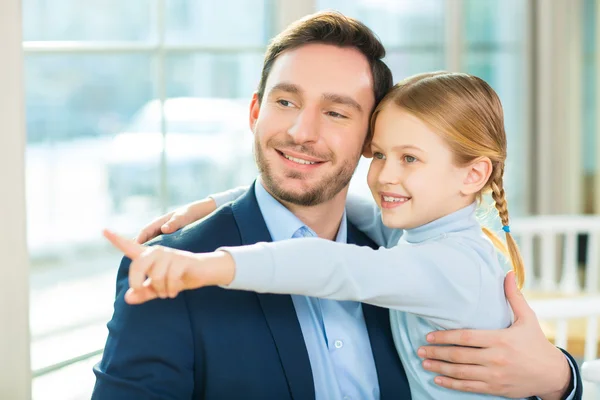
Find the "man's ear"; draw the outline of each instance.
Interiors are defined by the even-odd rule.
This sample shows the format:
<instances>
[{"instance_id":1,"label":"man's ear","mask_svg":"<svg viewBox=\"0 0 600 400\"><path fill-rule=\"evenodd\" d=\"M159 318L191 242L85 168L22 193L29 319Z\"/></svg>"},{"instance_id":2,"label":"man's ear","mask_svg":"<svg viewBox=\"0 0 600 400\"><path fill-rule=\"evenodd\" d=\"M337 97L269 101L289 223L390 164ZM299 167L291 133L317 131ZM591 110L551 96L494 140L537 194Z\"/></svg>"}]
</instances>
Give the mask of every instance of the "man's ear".
<instances>
[{"instance_id":1,"label":"man's ear","mask_svg":"<svg viewBox=\"0 0 600 400\"><path fill-rule=\"evenodd\" d=\"M365 140L362 151L362 156L366 158L372 158L373 154L372 153L371 146L371 142L372 136L369 131Z\"/></svg>"},{"instance_id":2,"label":"man's ear","mask_svg":"<svg viewBox=\"0 0 600 400\"><path fill-rule=\"evenodd\" d=\"M250 105L249 120L249 125L252 132L254 132L254 128L259 115L260 109L260 101L259 101L257 92L254 92L252 98Z\"/></svg>"},{"instance_id":3,"label":"man's ear","mask_svg":"<svg viewBox=\"0 0 600 400\"><path fill-rule=\"evenodd\" d=\"M490 159L486 157L480 157L466 166L465 169L465 177L463 181L463 187L461 192L466 195L470 195L478 193L483 189L488 181L493 169L492 163Z\"/></svg>"}]
</instances>

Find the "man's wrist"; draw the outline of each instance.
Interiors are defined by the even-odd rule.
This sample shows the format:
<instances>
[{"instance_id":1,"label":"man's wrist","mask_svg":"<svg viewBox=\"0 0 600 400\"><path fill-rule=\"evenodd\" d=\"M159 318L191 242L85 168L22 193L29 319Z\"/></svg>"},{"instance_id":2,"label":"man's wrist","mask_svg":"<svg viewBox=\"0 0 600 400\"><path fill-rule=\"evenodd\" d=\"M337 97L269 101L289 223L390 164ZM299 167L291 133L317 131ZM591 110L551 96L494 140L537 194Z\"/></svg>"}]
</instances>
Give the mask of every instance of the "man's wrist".
<instances>
[{"instance_id":1,"label":"man's wrist","mask_svg":"<svg viewBox=\"0 0 600 400\"><path fill-rule=\"evenodd\" d=\"M547 393L538 395L541 400L562 400L574 389L573 384L573 374L571 366L566 356L557 348L555 348L560 355L560 368L557 369L560 373L556 375L555 379L552 381L556 384L552 391Z\"/></svg>"}]
</instances>

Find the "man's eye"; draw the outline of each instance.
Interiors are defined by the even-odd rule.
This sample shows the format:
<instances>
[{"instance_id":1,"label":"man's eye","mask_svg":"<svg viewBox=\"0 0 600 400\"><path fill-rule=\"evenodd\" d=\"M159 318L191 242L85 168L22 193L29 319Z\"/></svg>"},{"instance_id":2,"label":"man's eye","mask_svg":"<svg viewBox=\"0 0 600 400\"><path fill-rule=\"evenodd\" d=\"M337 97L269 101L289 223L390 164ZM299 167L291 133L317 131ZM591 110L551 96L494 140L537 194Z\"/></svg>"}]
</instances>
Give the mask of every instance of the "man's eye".
<instances>
[{"instance_id":1,"label":"man's eye","mask_svg":"<svg viewBox=\"0 0 600 400\"><path fill-rule=\"evenodd\" d=\"M385 159L385 157L382 153L378 152L374 152L373 154L373 158L381 160Z\"/></svg>"},{"instance_id":2,"label":"man's eye","mask_svg":"<svg viewBox=\"0 0 600 400\"><path fill-rule=\"evenodd\" d=\"M289 107L294 105L290 102L290 101L282 99L278 100L276 102L284 107Z\"/></svg>"},{"instance_id":3,"label":"man's eye","mask_svg":"<svg viewBox=\"0 0 600 400\"><path fill-rule=\"evenodd\" d=\"M416 157L408 155L404 156L404 161L407 163L413 163L417 161Z\"/></svg>"},{"instance_id":4,"label":"man's eye","mask_svg":"<svg viewBox=\"0 0 600 400\"><path fill-rule=\"evenodd\" d=\"M332 111L328 112L327 111L327 115L331 116L331 117L343 119L348 118L345 115Z\"/></svg>"}]
</instances>

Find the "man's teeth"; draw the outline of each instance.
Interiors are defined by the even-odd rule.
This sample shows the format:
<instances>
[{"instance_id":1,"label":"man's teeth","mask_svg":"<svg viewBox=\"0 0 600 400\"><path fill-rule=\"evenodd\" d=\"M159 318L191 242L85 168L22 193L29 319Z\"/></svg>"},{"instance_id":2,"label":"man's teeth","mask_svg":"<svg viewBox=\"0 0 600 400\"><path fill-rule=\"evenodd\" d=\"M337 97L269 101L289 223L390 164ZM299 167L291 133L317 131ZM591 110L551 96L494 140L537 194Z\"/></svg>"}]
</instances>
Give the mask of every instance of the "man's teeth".
<instances>
[{"instance_id":1,"label":"man's teeth","mask_svg":"<svg viewBox=\"0 0 600 400\"><path fill-rule=\"evenodd\" d=\"M287 155L282 153L285 158L291 161L298 163L298 164L309 165L315 164L315 162L313 162L297 158L293 157Z\"/></svg>"},{"instance_id":2,"label":"man's teeth","mask_svg":"<svg viewBox=\"0 0 600 400\"><path fill-rule=\"evenodd\" d=\"M403 197L399 198L397 197L387 196L383 196L383 200L387 202L405 202L409 200L409 198Z\"/></svg>"}]
</instances>

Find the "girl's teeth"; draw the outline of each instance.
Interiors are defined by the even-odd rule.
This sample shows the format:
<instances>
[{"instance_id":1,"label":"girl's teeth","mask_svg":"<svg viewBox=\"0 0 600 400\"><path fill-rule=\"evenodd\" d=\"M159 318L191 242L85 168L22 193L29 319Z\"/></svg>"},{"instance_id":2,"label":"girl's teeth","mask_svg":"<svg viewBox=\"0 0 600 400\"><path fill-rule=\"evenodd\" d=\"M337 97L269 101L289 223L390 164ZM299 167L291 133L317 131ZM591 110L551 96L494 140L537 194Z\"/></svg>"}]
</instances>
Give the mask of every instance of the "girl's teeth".
<instances>
[{"instance_id":1,"label":"girl's teeth","mask_svg":"<svg viewBox=\"0 0 600 400\"><path fill-rule=\"evenodd\" d=\"M402 197L404 198L400 198L389 196L383 196L383 200L387 202L404 202L408 200L409 199Z\"/></svg>"},{"instance_id":2,"label":"girl's teeth","mask_svg":"<svg viewBox=\"0 0 600 400\"><path fill-rule=\"evenodd\" d=\"M285 158L291 161L298 163L298 164L309 165L315 164L315 162L312 162L304 160L297 158L292 157L285 154L283 154Z\"/></svg>"}]
</instances>

